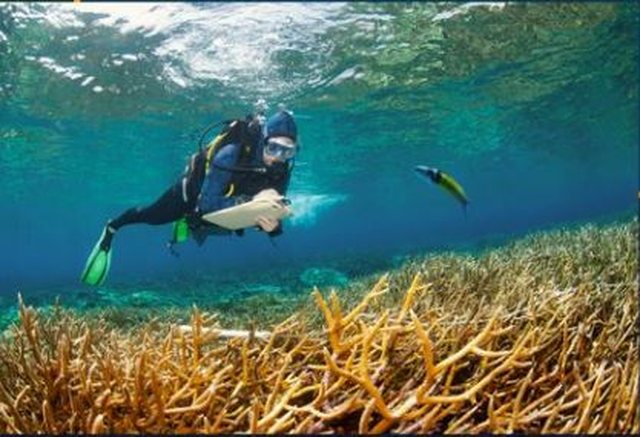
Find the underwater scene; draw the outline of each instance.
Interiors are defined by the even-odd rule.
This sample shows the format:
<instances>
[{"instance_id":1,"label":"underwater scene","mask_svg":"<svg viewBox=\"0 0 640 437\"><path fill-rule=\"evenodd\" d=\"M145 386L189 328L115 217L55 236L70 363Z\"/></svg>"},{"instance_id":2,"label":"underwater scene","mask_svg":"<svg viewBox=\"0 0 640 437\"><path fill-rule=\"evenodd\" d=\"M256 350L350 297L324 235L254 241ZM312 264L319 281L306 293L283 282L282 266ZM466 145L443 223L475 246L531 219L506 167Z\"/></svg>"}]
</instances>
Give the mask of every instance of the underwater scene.
<instances>
[{"instance_id":1,"label":"underwater scene","mask_svg":"<svg viewBox=\"0 0 640 437\"><path fill-rule=\"evenodd\" d=\"M0 433L545 433L640 433L638 344L639 58L640 6L634 2L379 2L119 3L78 1L62 3L0 2L0 348ZM221 212L249 225L207 220L202 214ZM265 199L269 187L282 197Z\"/></svg>"}]
</instances>

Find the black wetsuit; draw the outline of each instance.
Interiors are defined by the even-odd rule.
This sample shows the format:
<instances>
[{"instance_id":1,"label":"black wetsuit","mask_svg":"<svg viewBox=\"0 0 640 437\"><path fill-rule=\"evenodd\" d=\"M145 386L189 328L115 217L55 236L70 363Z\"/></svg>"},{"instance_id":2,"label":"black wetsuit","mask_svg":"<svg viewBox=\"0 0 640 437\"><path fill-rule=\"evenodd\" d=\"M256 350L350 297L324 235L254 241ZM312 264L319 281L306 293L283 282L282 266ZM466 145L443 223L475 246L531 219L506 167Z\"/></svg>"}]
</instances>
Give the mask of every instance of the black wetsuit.
<instances>
[{"instance_id":1,"label":"black wetsuit","mask_svg":"<svg viewBox=\"0 0 640 437\"><path fill-rule=\"evenodd\" d=\"M154 203L144 207L135 207L127 210L117 218L109 222L109 226L114 230L117 230L123 226L138 223L143 223L153 225L160 225L170 223L180 219L193 210L194 201L189 203L185 202L182 196L182 181L179 181L162 194ZM193 202L193 206L188 204Z\"/></svg>"}]
</instances>

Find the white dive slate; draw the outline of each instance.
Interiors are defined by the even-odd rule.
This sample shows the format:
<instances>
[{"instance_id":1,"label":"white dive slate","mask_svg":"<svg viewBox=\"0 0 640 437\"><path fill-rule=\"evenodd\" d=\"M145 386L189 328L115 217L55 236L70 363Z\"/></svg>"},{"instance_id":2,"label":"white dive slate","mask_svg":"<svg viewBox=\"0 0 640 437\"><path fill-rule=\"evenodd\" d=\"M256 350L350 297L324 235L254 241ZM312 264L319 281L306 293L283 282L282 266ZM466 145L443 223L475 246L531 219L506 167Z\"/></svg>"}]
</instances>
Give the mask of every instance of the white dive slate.
<instances>
[{"instance_id":1,"label":"white dive slate","mask_svg":"<svg viewBox=\"0 0 640 437\"><path fill-rule=\"evenodd\" d=\"M203 215L202 219L213 224L232 230L242 229L252 227L257 225L257 217L262 216L277 220L281 220L293 214L290 207L286 205L286 199L274 190L266 190L254 196L251 201L235 206Z\"/></svg>"}]
</instances>

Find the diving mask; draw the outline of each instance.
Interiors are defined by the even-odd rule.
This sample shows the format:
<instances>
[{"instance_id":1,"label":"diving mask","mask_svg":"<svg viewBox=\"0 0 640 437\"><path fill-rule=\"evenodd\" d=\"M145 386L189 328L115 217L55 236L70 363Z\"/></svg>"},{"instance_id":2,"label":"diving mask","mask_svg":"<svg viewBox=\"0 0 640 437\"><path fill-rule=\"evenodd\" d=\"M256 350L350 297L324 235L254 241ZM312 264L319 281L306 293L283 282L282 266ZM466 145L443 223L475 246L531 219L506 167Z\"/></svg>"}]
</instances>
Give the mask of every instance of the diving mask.
<instances>
[{"instance_id":1,"label":"diving mask","mask_svg":"<svg viewBox=\"0 0 640 437\"><path fill-rule=\"evenodd\" d=\"M282 161L288 161L294 158L296 153L297 147L295 142L291 140L286 137L281 137L279 138L272 138L268 140L264 147L264 153L269 156L278 159Z\"/></svg>"}]
</instances>

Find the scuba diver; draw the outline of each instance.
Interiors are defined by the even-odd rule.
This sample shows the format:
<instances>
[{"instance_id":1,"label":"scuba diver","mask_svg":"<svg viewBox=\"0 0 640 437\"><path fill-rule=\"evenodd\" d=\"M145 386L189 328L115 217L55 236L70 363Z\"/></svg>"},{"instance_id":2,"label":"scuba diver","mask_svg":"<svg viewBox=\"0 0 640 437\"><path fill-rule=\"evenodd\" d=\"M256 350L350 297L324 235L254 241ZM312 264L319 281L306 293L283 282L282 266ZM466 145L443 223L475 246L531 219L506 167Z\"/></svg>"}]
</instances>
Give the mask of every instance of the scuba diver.
<instances>
[{"instance_id":1,"label":"scuba diver","mask_svg":"<svg viewBox=\"0 0 640 437\"><path fill-rule=\"evenodd\" d=\"M148 206L130 208L114 219L108 221L89 257L80 280L89 285L101 285L106 278L110 265L112 240L117 231L124 226L141 223L155 225L174 223L173 237L168 245L173 254L173 244L185 241L190 233L200 246L209 235L227 235L234 232L241 237L244 229L232 231L204 221L201 217L205 214L238 205L251 200L257 193L274 190L284 197L286 193L297 150L297 127L292 113L281 107L278 112L265 121L266 104L259 100L256 113L243 119L225 121L211 126L202 134L199 144L200 150L192 155L182 177L154 202ZM257 217L256 226L271 237L282 234L282 225L280 221L267 217ZM224 125L222 131L204 148L202 142L209 131L220 124ZM280 206L286 207L283 201Z\"/></svg>"}]
</instances>

